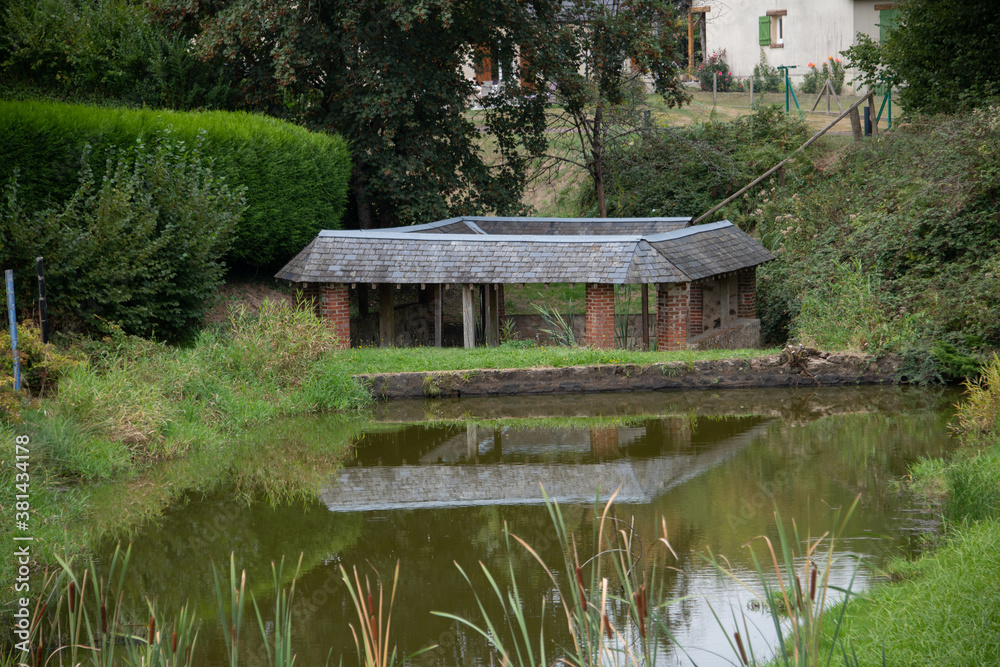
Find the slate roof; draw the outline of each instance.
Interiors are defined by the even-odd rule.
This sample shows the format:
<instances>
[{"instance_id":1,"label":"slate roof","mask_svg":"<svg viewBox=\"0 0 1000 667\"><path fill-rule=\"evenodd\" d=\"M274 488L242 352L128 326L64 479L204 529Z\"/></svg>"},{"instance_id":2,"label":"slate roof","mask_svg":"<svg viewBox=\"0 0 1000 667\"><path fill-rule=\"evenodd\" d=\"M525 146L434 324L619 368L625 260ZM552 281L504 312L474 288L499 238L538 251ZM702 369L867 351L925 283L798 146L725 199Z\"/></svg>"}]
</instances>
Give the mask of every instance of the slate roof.
<instances>
[{"instance_id":1,"label":"slate roof","mask_svg":"<svg viewBox=\"0 0 1000 667\"><path fill-rule=\"evenodd\" d=\"M646 235L673 231L689 226L691 217L644 218L557 218L523 217L494 217L466 216L427 224L400 228L394 230L405 233L440 233L459 234L463 233L521 235Z\"/></svg>"},{"instance_id":2,"label":"slate roof","mask_svg":"<svg viewBox=\"0 0 1000 667\"><path fill-rule=\"evenodd\" d=\"M459 218L397 230L323 231L275 275L293 282L324 283L449 283L574 283L633 284L689 281L757 265L775 257L729 221L686 228L689 218L609 220L552 220L523 218L511 219L507 228L496 218ZM545 234L487 234L486 229L511 229L558 229ZM579 233L583 231L613 229L617 234Z\"/></svg>"}]
</instances>

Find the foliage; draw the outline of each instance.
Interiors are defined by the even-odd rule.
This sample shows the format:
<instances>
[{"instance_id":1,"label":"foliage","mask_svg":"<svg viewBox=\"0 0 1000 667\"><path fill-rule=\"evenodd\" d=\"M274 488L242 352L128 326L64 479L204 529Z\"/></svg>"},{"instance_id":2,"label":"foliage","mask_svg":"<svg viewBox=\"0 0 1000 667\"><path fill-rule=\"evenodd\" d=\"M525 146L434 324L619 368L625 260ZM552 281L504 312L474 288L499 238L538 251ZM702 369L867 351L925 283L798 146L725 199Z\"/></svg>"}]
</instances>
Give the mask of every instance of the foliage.
<instances>
[{"instance_id":1,"label":"foliage","mask_svg":"<svg viewBox=\"0 0 1000 667\"><path fill-rule=\"evenodd\" d=\"M226 327L202 331L188 348L173 348L116 332L97 344L90 343L91 364L74 368L61 381L58 394L43 403L44 411L25 414L32 424L40 454L48 457L61 475L112 479L130 466L154 459L175 458L203 447L220 447L244 427L281 415L309 413L321 409L358 409L372 400L365 390L342 369L327 363L337 342L329 330L310 310L266 302L256 316L237 310Z\"/></svg>"},{"instance_id":2,"label":"foliage","mask_svg":"<svg viewBox=\"0 0 1000 667\"><path fill-rule=\"evenodd\" d=\"M863 352L877 354L906 347L915 343L918 335L919 323L913 314L901 311L892 303L890 294L881 288L880 279L856 263L849 266L836 264L831 281L817 285L801 296L800 310L791 331L792 338L799 343L823 349Z\"/></svg>"},{"instance_id":3,"label":"foliage","mask_svg":"<svg viewBox=\"0 0 1000 667\"><path fill-rule=\"evenodd\" d=\"M576 347L576 341L573 329L573 321L572 298L567 302L567 314L565 318L557 309L542 305L536 305L535 308L546 324L548 328L540 328L539 331L547 335L561 347Z\"/></svg>"},{"instance_id":4,"label":"foliage","mask_svg":"<svg viewBox=\"0 0 1000 667\"><path fill-rule=\"evenodd\" d=\"M0 15L0 90L5 94L111 102L135 107L186 109L224 107L229 103L234 83L225 71L199 60L181 35L168 31L148 20L143 3L135 0L10 0Z\"/></svg>"},{"instance_id":5,"label":"foliage","mask_svg":"<svg viewBox=\"0 0 1000 667\"><path fill-rule=\"evenodd\" d=\"M543 41L532 49L547 54L545 59L553 65L546 71L555 85L564 110L552 124L569 128L578 145L573 147L573 157L549 154L556 161L574 164L586 171L593 185L599 217L607 217L605 175L608 152L634 135L643 124L639 117L638 105L645 100L646 80L651 79L653 89L669 107L679 107L690 99L680 82L675 64L679 53L679 26L672 3L665 0L643 0L625 3L609 3L598 0L573 0L561 3L560 19Z\"/></svg>"},{"instance_id":6,"label":"foliage","mask_svg":"<svg viewBox=\"0 0 1000 667\"><path fill-rule=\"evenodd\" d=\"M667 539L665 522L663 536L655 546L663 548L663 556L645 554L627 523L615 517L611 510L617 491L603 508L595 504L589 540L573 534L557 503L543 495L564 559L559 565L546 563L533 546L504 527L505 546L508 558L508 590L502 590L496 576L484 565L479 564L490 587L482 597L467 573L456 563L459 571L472 588L482 617L481 622L443 612L431 612L462 623L481 636L493 647L501 664L531 667L553 664L552 658L546 655L544 634L534 632L527 622L515 568L514 547L523 548L540 567L542 575L551 581L558 607L552 611L565 617L571 644L564 647L555 662L585 667L610 664L635 666L657 664L657 653L667 641L674 641L666 620L670 614L661 579L657 575L668 552L677 557ZM642 557L650 559L642 572L636 566ZM491 614L488 608L498 603L503 614Z\"/></svg>"},{"instance_id":7,"label":"foliage","mask_svg":"<svg viewBox=\"0 0 1000 667\"><path fill-rule=\"evenodd\" d=\"M808 130L801 119L783 113L778 107L771 105L757 108L752 114L730 122L711 122L683 128L656 129L644 133L633 142L609 153L607 173L609 210L614 216L696 215L707 210L765 170L776 164L808 137ZM594 194L588 190L583 196L584 205L593 205Z\"/></svg>"},{"instance_id":8,"label":"foliage","mask_svg":"<svg viewBox=\"0 0 1000 667\"><path fill-rule=\"evenodd\" d=\"M163 111L116 109L38 102L0 102L0 179L6 184L19 169L19 202L28 215L49 206L64 204L80 186L76 168L86 145L92 146L85 160L96 181L110 174L107 160L140 143L155 144L157 136L169 135L174 143L188 151L197 146L202 164L210 163L216 181L234 191L245 188L246 210L237 227L230 257L240 264L258 267L286 261L309 242L319 230L337 226L344 212L350 163L346 145L340 137L310 132L274 119L242 113L179 113ZM189 205L194 208L199 198L195 197Z\"/></svg>"},{"instance_id":9,"label":"foliage","mask_svg":"<svg viewBox=\"0 0 1000 667\"><path fill-rule=\"evenodd\" d=\"M839 58L829 57L822 64L821 69L818 69L815 63L807 63L810 71L805 74L800 85L800 89L803 93L814 94L820 92L826 81L830 80L836 94L841 95L846 71Z\"/></svg>"},{"instance_id":10,"label":"foliage","mask_svg":"<svg viewBox=\"0 0 1000 667\"><path fill-rule=\"evenodd\" d=\"M781 191L765 186L747 199L754 208L734 218L779 256L758 271L758 294L764 340L783 340L788 325L802 340L814 340L849 329L856 316L853 308L837 321L835 303L812 303L811 316L826 312L825 316L797 323L807 298L844 297L853 290L854 307L865 309L870 335L858 344L910 347L923 357L935 343L951 343L974 355L976 350L1000 344L1000 305L993 296L1000 291L1000 207L996 195L999 190L1000 110L987 109L963 116L919 118L878 139L848 147L832 170L808 173ZM855 282L837 285L848 276ZM862 267L845 274L845 267Z\"/></svg>"},{"instance_id":11,"label":"foliage","mask_svg":"<svg viewBox=\"0 0 1000 667\"><path fill-rule=\"evenodd\" d=\"M775 67L769 65L767 61L766 54L762 48L759 63L755 65L753 75L754 89L756 93L779 92L783 83L784 77Z\"/></svg>"},{"instance_id":12,"label":"foliage","mask_svg":"<svg viewBox=\"0 0 1000 667\"><path fill-rule=\"evenodd\" d=\"M37 398L54 390L60 378L70 370L84 361L78 351L61 349L50 343L42 344L40 330L31 322L18 322L17 327L17 347L22 391ZM17 408L19 404L13 395L13 360L9 328L5 328L0 333L0 415L10 419L19 419Z\"/></svg>"},{"instance_id":13,"label":"foliage","mask_svg":"<svg viewBox=\"0 0 1000 667\"><path fill-rule=\"evenodd\" d=\"M977 0L959 5L943 0L906 0L899 3L899 24L889 32L883 44L859 34L856 45L843 52L850 60L850 65L862 71L859 78L867 88L873 89L884 85L901 86L900 103L910 112L933 113L951 113L987 105L1000 93L1000 73L996 68L983 65L1000 60L1000 40L996 39L1000 18L992 0Z\"/></svg>"},{"instance_id":14,"label":"foliage","mask_svg":"<svg viewBox=\"0 0 1000 667\"><path fill-rule=\"evenodd\" d=\"M839 639L845 613L853 595L853 584L859 568L856 563L847 589L831 585L830 576L838 564L835 549L838 540L843 539L844 531L860 499L860 494L845 512L839 507L834 512L832 529L817 537L808 534L802 535L793 519L791 535L787 532L779 513L775 510L775 521L778 533L777 548L765 534L744 545L750 548L755 570L754 588L727 562L710 553L709 560L720 571L751 591L758 587L764 591L757 596L771 618L778 640L777 652L770 662L787 667L817 667L830 664L834 656L843 655L845 666L850 667L845 646ZM746 647L740 637L739 626L734 617L735 631L729 643L735 657L744 665L761 664L750 641L745 617L743 629ZM760 560L750 544L758 539L766 545L765 557ZM832 608L830 597L837 592L845 593L837 608ZM726 625L716 614L716 620L723 629Z\"/></svg>"},{"instance_id":15,"label":"foliage","mask_svg":"<svg viewBox=\"0 0 1000 667\"><path fill-rule=\"evenodd\" d=\"M245 206L242 190L233 191L213 172L211 160L203 160L200 141L190 148L166 131L148 146L140 141L132 149L111 151L103 178L99 182L88 164L89 148L85 149L79 187L64 205L31 214L25 211L20 197L17 175L6 188L6 203L0 221L0 264L13 267L23 276L34 274L35 257L46 257L46 279L51 320L70 326L75 320L92 329L104 321L118 322L127 332L176 339L188 336L199 323L223 277L222 258ZM21 280L20 303L31 303L31 282Z\"/></svg>"},{"instance_id":16,"label":"foliage","mask_svg":"<svg viewBox=\"0 0 1000 667\"><path fill-rule=\"evenodd\" d=\"M462 71L463 64L473 64L483 48L504 65L512 64L518 45L546 43L548 28L559 2L540 0L530 3L506 0L485 7L474 3L455 4L449 0L409 3L386 0L361 3L343 1L289 4L281 0L236 0L226 3L191 3L184 0L158 0L154 5L158 19L191 40L199 57L240 73L238 106L298 121L310 127L340 132L350 143L356 160L353 173L351 223L362 227L403 225L459 215L518 212L526 162L521 151L533 152L542 142L544 99L523 97L516 81L520 70L515 67L513 83L486 101L486 110L476 119L465 113L474 88ZM478 125L489 129L496 141L493 153L482 152Z\"/></svg>"},{"instance_id":17,"label":"foliage","mask_svg":"<svg viewBox=\"0 0 1000 667\"><path fill-rule=\"evenodd\" d=\"M956 417L956 430L971 442L983 442L996 441L1000 436L1000 356L994 354L991 359L982 369L982 375L966 381L967 390L963 401L959 402Z\"/></svg>"},{"instance_id":18,"label":"foliage","mask_svg":"<svg viewBox=\"0 0 1000 667\"><path fill-rule=\"evenodd\" d=\"M703 91L713 91L713 84L718 92L729 92L735 88L737 81L732 74L731 68L725 60L726 50L722 49L713 52L704 62L698 66L697 74Z\"/></svg>"}]
</instances>

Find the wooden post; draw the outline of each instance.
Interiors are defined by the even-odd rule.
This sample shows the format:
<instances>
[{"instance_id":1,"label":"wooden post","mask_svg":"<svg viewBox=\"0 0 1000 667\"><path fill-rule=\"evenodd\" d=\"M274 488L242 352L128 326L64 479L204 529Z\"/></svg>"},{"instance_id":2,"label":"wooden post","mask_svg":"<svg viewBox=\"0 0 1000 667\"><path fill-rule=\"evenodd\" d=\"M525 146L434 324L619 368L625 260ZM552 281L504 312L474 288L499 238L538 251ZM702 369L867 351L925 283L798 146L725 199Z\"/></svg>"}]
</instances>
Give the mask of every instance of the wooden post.
<instances>
[{"instance_id":1,"label":"wooden post","mask_svg":"<svg viewBox=\"0 0 1000 667\"><path fill-rule=\"evenodd\" d=\"M493 285L486 284L481 286L482 291L483 335L483 341L486 346L491 346L496 345L493 335L492 323L495 316L495 301L493 295Z\"/></svg>"},{"instance_id":2,"label":"wooden post","mask_svg":"<svg viewBox=\"0 0 1000 667\"><path fill-rule=\"evenodd\" d=\"M481 340L486 345L487 316L486 307L487 296L486 293L486 285L483 284L479 286L480 299L479 300L479 316Z\"/></svg>"},{"instance_id":3,"label":"wooden post","mask_svg":"<svg viewBox=\"0 0 1000 667\"><path fill-rule=\"evenodd\" d=\"M46 292L44 272L44 262L42 257L36 258L38 279L39 297L39 305L41 332L41 339L43 344L48 344L49 334L47 316L47 307Z\"/></svg>"},{"instance_id":4,"label":"wooden post","mask_svg":"<svg viewBox=\"0 0 1000 667\"><path fill-rule=\"evenodd\" d=\"M852 129L852 133L855 141L860 141L862 138L862 130L860 116L856 105L850 109L850 120Z\"/></svg>"},{"instance_id":5,"label":"wooden post","mask_svg":"<svg viewBox=\"0 0 1000 667\"><path fill-rule=\"evenodd\" d=\"M394 345L395 339L394 306L394 292L392 284L379 284L378 288L379 296L380 340L380 347L390 347Z\"/></svg>"},{"instance_id":6,"label":"wooden post","mask_svg":"<svg viewBox=\"0 0 1000 667\"><path fill-rule=\"evenodd\" d=\"M872 129L871 133L873 137L878 135L877 118L875 117L874 100L875 99L873 91L869 91L868 96L867 95L868 101L869 115L871 119L872 123Z\"/></svg>"},{"instance_id":7,"label":"wooden post","mask_svg":"<svg viewBox=\"0 0 1000 667\"><path fill-rule=\"evenodd\" d=\"M784 166L778 169L778 176L779 186L785 186L785 177Z\"/></svg>"},{"instance_id":8,"label":"wooden post","mask_svg":"<svg viewBox=\"0 0 1000 667\"><path fill-rule=\"evenodd\" d=\"M369 289L367 284L359 284L357 288L358 307L359 317L363 318L369 316Z\"/></svg>"},{"instance_id":9,"label":"wooden post","mask_svg":"<svg viewBox=\"0 0 1000 667\"><path fill-rule=\"evenodd\" d=\"M641 312L642 340L643 350L649 350L649 299L648 284L641 284Z\"/></svg>"},{"instance_id":10,"label":"wooden post","mask_svg":"<svg viewBox=\"0 0 1000 667\"><path fill-rule=\"evenodd\" d=\"M689 11L688 32L688 50L689 62L688 73L689 77L693 77L694 67L693 69L694 61L694 14Z\"/></svg>"},{"instance_id":11,"label":"wooden post","mask_svg":"<svg viewBox=\"0 0 1000 667\"><path fill-rule=\"evenodd\" d=\"M437 283L434 287L434 339L436 347L442 347L443 341L443 286Z\"/></svg>"},{"instance_id":12,"label":"wooden post","mask_svg":"<svg viewBox=\"0 0 1000 667\"><path fill-rule=\"evenodd\" d=\"M5 272L7 297L8 316L10 331L10 340L13 362L14 391L19 393L21 386L21 382L18 353L17 348L17 326L15 304L13 274L13 270L8 269Z\"/></svg>"},{"instance_id":13,"label":"wooden post","mask_svg":"<svg viewBox=\"0 0 1000 667\"><path fill-rule=\"evenodd\" d=\"M475 348L475 317L473 295L473 286L468 284L463 284L461 288L462 292L463 315L464 343L464 348Z\"/></svg>"},{"instance_id":14,"label":"wooden post","mask_svg":"<svg viewBox=\"0 0 1000 667\"><path fill-rule=\"evenodd\" d=\"M486 285L487 301L487 320L485 328L486 342L487 345L499 345L499 295L497 284Z\"/></svg>"}]
</instances>

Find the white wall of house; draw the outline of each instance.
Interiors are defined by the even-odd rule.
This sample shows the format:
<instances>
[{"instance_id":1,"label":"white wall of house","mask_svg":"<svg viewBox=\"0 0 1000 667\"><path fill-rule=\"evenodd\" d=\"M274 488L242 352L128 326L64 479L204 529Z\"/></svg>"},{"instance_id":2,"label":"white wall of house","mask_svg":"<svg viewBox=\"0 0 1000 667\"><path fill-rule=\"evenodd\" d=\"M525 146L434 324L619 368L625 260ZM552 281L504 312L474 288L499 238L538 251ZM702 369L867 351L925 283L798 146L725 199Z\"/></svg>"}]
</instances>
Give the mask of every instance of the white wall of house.
<instances>
[{"instance_id":1,"label":"white wall of house","mask_svg":"<svg viewBox=\"0 0 1000 667\"><path fill-rule=\"evenodd\" d=\"M862 32L878 38L880 12L875 6L884 7L890 3L868 0L710 0L701 4L711 7L707 22L707 45L709 54L721 48L726 50L726 59L736 77L749 77L758 63L762 52L771 66L797 66L790 74L796 84L807 71L809 62L819 65L830 56L844 60L839 53L854 44L856 33ZM770 29L770 45L760 45L760 17L767 17ZM855 73L849 70L845 80L846 91ZM782 35L778 38L779 21Z\"/></svg>"}]
</instances>

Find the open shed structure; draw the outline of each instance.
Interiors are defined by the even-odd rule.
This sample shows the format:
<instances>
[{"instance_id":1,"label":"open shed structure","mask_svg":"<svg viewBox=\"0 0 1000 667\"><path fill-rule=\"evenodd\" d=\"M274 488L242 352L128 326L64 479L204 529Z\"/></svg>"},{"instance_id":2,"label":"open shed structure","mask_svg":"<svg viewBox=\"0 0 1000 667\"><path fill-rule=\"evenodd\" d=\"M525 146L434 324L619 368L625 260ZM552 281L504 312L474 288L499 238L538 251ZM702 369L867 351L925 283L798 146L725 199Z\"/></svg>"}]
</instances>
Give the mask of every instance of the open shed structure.
<instances>
[{"instance_id":1,"label":"open shed structure","mask_svg":"<svg viewBox=\"0 0 1000 667\"><path fill-rule=\"evenodd\" d=\"M350 289L371 285L379 290L380 344L391 345L395 340L394 286L413 284L431 292L427 300L436 346L443 342L442 288L454 284L462 287L464 346L475 346L474 288L483 290L486 344L499 343L499 324L503 310L502 285L535 283L585 283L585 343L602 349L615 346L614 285L642 285L643 323L648 319L648 285L656 286L655 334L659 350L683 349L708 337L735 342L742 347L759 343L759 322L755 319L756 266L775 258L769 251L728 221L690 227L690 218L577 219L494 217L465 217L391 230L323 230L275 276L299 284L346 346L350 345ZM756 330L756 342L738 333Z\"/></svg>"}]
</instances>

